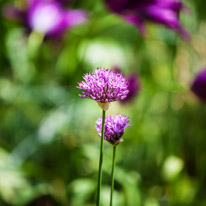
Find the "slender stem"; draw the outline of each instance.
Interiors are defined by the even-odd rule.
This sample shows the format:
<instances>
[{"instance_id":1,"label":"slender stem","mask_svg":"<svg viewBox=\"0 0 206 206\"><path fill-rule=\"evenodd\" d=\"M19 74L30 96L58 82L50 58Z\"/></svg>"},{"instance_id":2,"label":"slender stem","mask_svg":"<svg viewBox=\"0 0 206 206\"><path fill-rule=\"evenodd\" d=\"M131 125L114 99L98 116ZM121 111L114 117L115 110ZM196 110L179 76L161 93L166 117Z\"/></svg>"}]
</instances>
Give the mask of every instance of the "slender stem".
<instances>
[{"instance_id":1,"label":"slender stem","mask_svg":"<svg viewBox=\"0 0 206 206\"><path fill-rule=\"evenodd\" d=\"M105 121L105 113L106 113L103 109L102 112L103 110L102 115L102 128L101 137L100 152L99 166L98 181L97 199L96 205L99 206L100 206L100 195L101 191L102 175L102 171L103 155L104 141L104 137Z\"/></svg>"},{"instance_id":2,"label":"slender stem","mask_svg":"<svg viewBox=\"0 0 206 206\"><path fill-rule=\"evenodd\" d=\"M113 196L114 182L114 170L115 164L116 150L116 146L113 146L113 154L112 165L111 180L111 186L110 201L110 206L112 206L113 202Z\"/></svg>"}]
</instances>

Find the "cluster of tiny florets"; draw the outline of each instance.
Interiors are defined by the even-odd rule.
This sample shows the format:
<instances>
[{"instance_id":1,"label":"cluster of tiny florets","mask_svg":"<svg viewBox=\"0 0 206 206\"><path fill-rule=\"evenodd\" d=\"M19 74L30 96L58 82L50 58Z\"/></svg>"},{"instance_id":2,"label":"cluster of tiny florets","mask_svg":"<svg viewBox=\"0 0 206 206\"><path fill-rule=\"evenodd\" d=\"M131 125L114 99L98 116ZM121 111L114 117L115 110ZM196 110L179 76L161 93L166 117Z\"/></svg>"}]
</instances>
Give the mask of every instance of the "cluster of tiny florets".
<instances>
[{"instance_id":1,"label":"cluster of tiny florets","mask_svg":"<svg viewBox=\"0 0 206 206\"><path fill-rule=\"evenodd\" d=\"M105 134L104 139L106 140L113 145L117 145L120 142L124 140L121 138L123 135L126 127L128 127L131 125L128 125L129 121L129 119L126 115L122 115L118 114L114 116L115 117L108 115L110 116L106 116L105 121ZM101 137L102 123L102 117L101 117L97 120L96 125L96 129L97 131L99 136Z\"/></svg>"},{"instance_id":2,"label":"cluster of tiny florets","mask_svg":"<svg viewBox=\"0 0 206 206\"><path fill-rule=\"evenodd\" d=\"M92 74L88 73L83 76L84 81L79 82L77 88L84 90L82 94L80 97L84 98L88 97L98 102L104 103L111 102L119 100L123 100L127 95L128 91L127 86L128 88L128 84L125 78L122 74L109 69L97 68Z\"/></svg>"}]
</instances>

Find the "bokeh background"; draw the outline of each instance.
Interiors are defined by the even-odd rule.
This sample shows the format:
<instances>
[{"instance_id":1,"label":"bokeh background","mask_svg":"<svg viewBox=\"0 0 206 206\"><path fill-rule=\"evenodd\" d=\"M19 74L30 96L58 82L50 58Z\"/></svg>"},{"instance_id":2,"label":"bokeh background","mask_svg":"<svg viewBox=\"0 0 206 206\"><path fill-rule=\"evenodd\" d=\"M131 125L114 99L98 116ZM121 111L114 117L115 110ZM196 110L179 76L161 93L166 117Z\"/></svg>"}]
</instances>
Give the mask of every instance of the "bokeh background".
<instances>
[{"instance_id":1,"label":"bokeh background","mask_svg":"<svg viewBox=\"0 0 206 206\"><path fill-rule=\"evenodd\" d=\"M89 18L87 22L70 29L60 38L44 38L40 35L29 32L20 22L9 19L1 15L0 20L0 172L0 206L89 206L95 204L99 155L99 144L100 140L95 129L95 122L101 115L101 110L95 101L87 99L82 99L77 95L81 92L76 88L77 82L81 81L84 73L92 71L98 67L110 68L117 67L127 76L133 73L138 73L141 88L133 100L124 104L117 102L113 103L107 114L123 113L129 116L132 127L127 128L123 137L124 141L117 147L117 162L115 174L114 206L174 206L193 205L206 206L206 109L204 104L191 92L190 88L195 76L206 63L206 4L205 0L185 1L186 5L190 8L190 12L180 15L181 22L191 35L191 41L184 41L176 32L154 24L147 24L147 35L143 38L136 28L107 10L103 0L79 0L66 2L64 8L83 9L89 12ZM102 205L109 206L109 200L112 146L105 142L105 152L103 170ZM0 0L0 9L3 15L7 3L23 9L25 3L23 0L7 1Z\"/></svg>"}]
</instances>

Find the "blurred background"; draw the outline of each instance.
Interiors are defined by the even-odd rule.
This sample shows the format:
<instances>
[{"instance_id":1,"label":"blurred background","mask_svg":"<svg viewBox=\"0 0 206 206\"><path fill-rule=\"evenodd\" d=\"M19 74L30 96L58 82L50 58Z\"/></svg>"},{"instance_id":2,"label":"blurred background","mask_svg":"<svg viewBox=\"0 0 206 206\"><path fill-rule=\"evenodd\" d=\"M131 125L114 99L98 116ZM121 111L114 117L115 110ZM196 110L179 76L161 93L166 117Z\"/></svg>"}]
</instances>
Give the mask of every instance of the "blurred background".
<instances>
[{"instance_id":1,"label":"blurred background","mask_svg":"<svg viewBox=\"0 0 206 206\"><path fill-rule=\"evenodd\" d=\"M27 9L25 0L5 1L0 0L0 7L1 12L0 21L0 176L0 206L91 206L95 204L99 155L99 144L100 140L95 129L95 122L101 115L101 110L95 101L88 99L82 99L77 95L82 92L76 88L78 82L82 81L83 74L92 71L97 67L110 68L117 68L128 77L133 76L133 87L136 92L128 101L113 103L107 114L125 114L129 116L132 127L127 128L123 137L124 141L117 148L117 163L115 171L115 181L114 206L151 206L206 205L206 137L206 107L192 92L190 88L196 75L206 63L206 4L205 0L185 1L186 6L190 8L190 12L180 15L181 22L191 35L191 41L185 41L175 32L157 24L147 24L147 34L143 38L139 33L136 27L127 23L118 16L108 11L103 0L88 0L60 1L64 10L77 9L87 11L88 15L79 24L66 29L59 35L42 34L31 29L23 19L25 14L20 12ZM103 170L102 205L109 206L109 201L112 146L105 142L105 152Z\"/></svg>"}]
</instances>

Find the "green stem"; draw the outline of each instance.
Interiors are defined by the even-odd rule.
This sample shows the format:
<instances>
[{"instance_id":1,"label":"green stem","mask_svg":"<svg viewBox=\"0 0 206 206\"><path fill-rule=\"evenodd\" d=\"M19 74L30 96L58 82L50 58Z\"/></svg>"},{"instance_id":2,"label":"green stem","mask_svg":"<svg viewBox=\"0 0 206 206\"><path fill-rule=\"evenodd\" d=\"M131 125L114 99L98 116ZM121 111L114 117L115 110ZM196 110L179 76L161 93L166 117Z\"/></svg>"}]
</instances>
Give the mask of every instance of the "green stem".
<instances>
[{"instance_id":1,"label":"green stem","mask_svg":"<svg viewBox=\"0 0 206 206\"><path fill-rule=\"evenodd\" d=\"M112 165L111 180L111 186L110 201L110 206L112 206L113 202L113 196L114 182L114 170L115 164L116 150L116 146L113 146L113 154Z\"/></svg>"},{"instance_id":2,"label":"green stem","mask_svg":"<svg viewBox=\"0 0 206 206\"><path fill-rule=\"evenodd\" d=\"M102 171L103 155L104 140L104 136L105 122L105 113L106 113L103 109L102 116L102 128L101 137L100 152L99 166L98 181L97 197L97 204L95 205L100 206L100 195L101 191L102 175Z\"/></svg>"}]
</instances>

